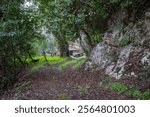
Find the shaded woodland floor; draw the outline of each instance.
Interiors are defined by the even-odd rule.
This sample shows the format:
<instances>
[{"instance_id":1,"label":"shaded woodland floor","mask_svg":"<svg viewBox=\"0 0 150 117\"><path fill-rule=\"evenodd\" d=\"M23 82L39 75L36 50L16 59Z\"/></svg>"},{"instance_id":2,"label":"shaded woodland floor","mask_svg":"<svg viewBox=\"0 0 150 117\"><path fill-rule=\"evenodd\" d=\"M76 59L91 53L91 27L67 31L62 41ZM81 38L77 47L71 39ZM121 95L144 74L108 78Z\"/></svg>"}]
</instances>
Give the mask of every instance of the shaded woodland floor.
<instances>
[{"instance_id":1,"label":"shaded woodland floor","mask_svg":"<svg viewBox=\"0 0 150 117\"><path fill-rule=\"evenodd\" d=\"M76 100L108 100L129 99L137 99L135 96L127 95L119 90L113 90L113 88L110 88L110 85L117 82L120 83L127 85L140 85L136 79L132 78L124 78L120 80L116 80L105 75L103 75L103 71L101 70L93 71L84 71L84 69L82 66L79 70L73 71L70 65L65 71L60 71L58 65L54 65L50 66L51 65L45 65L44 67L33 73L29 74L28 75L29 70L27 70L24 74L9 90L5 92L1 99L5 99L26 100ZM150 83L144 80L145 81L140 81L144 86L142 87L149 86Z\"/></svg>"}]
</instances>

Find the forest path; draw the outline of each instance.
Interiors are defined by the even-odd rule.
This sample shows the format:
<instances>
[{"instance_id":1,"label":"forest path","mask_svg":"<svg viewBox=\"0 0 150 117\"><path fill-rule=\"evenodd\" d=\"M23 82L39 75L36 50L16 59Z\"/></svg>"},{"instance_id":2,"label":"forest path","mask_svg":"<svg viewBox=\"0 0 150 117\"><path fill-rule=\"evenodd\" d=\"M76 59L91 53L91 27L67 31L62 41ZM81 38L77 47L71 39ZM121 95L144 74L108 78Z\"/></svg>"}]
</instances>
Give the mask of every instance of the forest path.
<instances>
[{"instance_id":1,"label":"forest path","mask_svg":"<svg viewBox=\"0 0 150 117\"><path fill-rule=\"evenodd\" d=\"M101 75L98 71L93 73L91 72L85 72L85 73L81 70L75 72L70 68L69 68L63 72L59 70L59 65L54 65L50 66L46 66L40 69L34 73L26 76L20 79L11 89L12 90L7 91L2 98L3 99L17 99L34 100L66 100L70 99L74 100L83 99L132 99L128 97L115 91L111 90L106 87L99 87L98 83L100 79Z\"/></svg>"}]
</instances>

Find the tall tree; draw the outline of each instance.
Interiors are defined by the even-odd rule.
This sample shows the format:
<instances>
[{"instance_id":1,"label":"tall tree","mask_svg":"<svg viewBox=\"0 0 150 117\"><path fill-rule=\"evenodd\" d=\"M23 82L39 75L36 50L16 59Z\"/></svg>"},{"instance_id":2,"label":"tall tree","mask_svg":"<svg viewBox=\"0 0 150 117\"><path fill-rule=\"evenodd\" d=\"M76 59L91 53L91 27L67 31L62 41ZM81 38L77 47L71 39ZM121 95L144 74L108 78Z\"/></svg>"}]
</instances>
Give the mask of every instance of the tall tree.
<instances>
[{"instance_id":1,"label":"tall tree","mask_svg":"<svg viewBox=\"0 0 150 117\"><path fill-rule=\"evenodd\" d=\"M0 89L4 88L12 82L16 80L17 76L20 72L24 65L26 59L30 54L32 51L32 46L31 46L35 39L39 37L37 30L40 23L37 10L33 9L33 7L28 8L24 6L24 1L22 0L15 0L17 1L9 0L2 0L0 10L2 15L0 19L0 60L2 65L0 65L0 66L2 69L2 77L0 81Z\"/></svg>"}]
</instances>

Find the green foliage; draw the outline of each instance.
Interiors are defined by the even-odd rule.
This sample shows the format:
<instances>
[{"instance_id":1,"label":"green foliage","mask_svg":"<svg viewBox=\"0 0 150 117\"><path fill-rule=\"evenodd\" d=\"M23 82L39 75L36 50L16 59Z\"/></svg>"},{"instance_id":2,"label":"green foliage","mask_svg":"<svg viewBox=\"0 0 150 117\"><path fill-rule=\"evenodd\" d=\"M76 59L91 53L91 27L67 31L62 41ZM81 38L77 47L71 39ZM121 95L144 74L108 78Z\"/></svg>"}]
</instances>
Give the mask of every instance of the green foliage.
<instances>
[{"instance_id":1,"label":"green foliage","mask_svg":"<svg viewBox=\"0 0 150 117\"><path fill-rule=\"evenodd\" d=\"M51 64L57 64L61 62L63 62L67 60L67 58L57 57L47 57L48 62ZM41 63L45 61L45 60L44 56L39 56L41 57L35 57L35 59L39 59L39 60Z\"/></svg>"},{"instance_id":2,"label":"green foliage","mask_svg":"<svg viewBox=\"0 0 150 117\"><path fill-rule=\"evenodd\" d=\"M26 9L23 5L23 0L15 0L17 1L9 0L2 0L1 3L0 11L2 12L2 16L0 13L0 59L1 63L0 64L0 68L1 66L3 67L2 72L4 77L1 80L0 85L2 86L0 90L2 90L6 88L10 85L16 80L18 75L23 68L24 68L26 59L29 55L29 53L34 53L33 51L32 44L35 40L40 38L40 36L37 30L38 30L40 24L39 11L36 9L29 9L31 8Z\"/></svg>"},{"instance_id":3,"label":"green foliage","mask_svg":"<svg viewBox=\"0 0 150 117\"><path fill-rule=\"evenodd\" d=\"M109 85L110 89L117 91L126 95L131 96L137 99L146 100L150 99L150 92L148 88L145 92L142 93L139 88L138 88L134 86L130 86L128 87L123 84L119 83L112 83Z\"/></svg>"},{"instance_id":4,"label":"green foliage","mask_svg":"<svg viewBox=\"0 0 150 117\"><path fill-rule=\"evenodd\" d=\"M79 85L78 88L79 91L81 96L82 96L88 93L91 87L90 85L86 84L84 85Z\"/></svg>"},{"instance_id":5,"label":"green foliage","mask_svg":"<svg viewBox=\"0 0 150 117\"><path fill-rule=\"evenodd\" d=\"M81 35L80 34L81 30L87 36L86 41L86 42L89 46L90 47L94 47L97 43L101 41L101 36L99 33L99 31L94 31L96 30L95 28L93 29L94 25L92 21L89 20L93 19L96 19L97 15L96 17L97 14L94 13L95 9L95 3L99 1L94 2L88 1L84 1L83 3L80 1L76 1L60 0L56 0L46 1L43 3L44 2L40 0L41 4L41 9L45 9L43 13L44 13L46 17L47 17L45 21L46 21L47 25L46 25L49 29L56 37L60 43L60 44L63 43L63 40L72 41L76 40L76 39L80 38ZM91 11L91 16L89 16L89 14ZM50 18L51 20L52 21L48 22ZM58 37L62 37L61 39ZM47 4L44 3L47 2ZM99 8L98 6L97 8ZM89 50L91 50L90 48ZM92 17L94 18L91 18Z\"/></svg>"},{"instance_id":6,"label":"green foliage","mask_svg":"<svg viewBox=\"0 0 150 117\"><path fill-rule=\"evenodd\" d=\"M65 61L69 58L65 57L67 58L57 57L50 57L52 58L48 58L49 63L52 64L57 64Z\"/></svg>"},{"instance_id":7,"label":"green foliage","mask_svg":"<svg viewBox=\"0 0 150 117\"><path fill-rule=\"evenodd\" d=\"M96 0L92 1L88 0L49 0L38 0L40 4L40 9L44 15L45 19L45 23L46 27L48 27L49 31L53 33L56 37L59 44L61 44L65 41L73 41L77 39L79 39L80 43L82 43L81 36L81 32L86 35L85 40L84 38L84 43L86 43L87 47L82 44L81 45L87 56L96 45L98 43L102 41L102 35L107 29L109 18L119 10L121 11L124 10L128 11L129 9L129 12L132 13L132 9L131 12L130 11L130 9L137 8L144 1L140 0ZM122 46L126 45L128 41L126 40L122 40L124 41L119 44Z\"/></svg>"},{"instance_id":8,"label":"green foliage","mask_svg":"<svg viewBox=\"0 0 150 117\"><path fill-rule=\"evenodd\" d=\"M141 98L141 99L146 100L150 100L150 90L148 90L144 92Z\"/></svg>"},{"instance_id":9,"label":"green foliage","mask_svg":"<svg viewBox=\"0 0 150 117\"><path fill-rule=\"evenodd\" d=\"M58 100L71 100L71 97L69 95L62 93L64 94L59 94L58 96Z\"/></svg>"},{"instance_id":10,"label":"green foliage","mask_svg":"<svg viewBox=\"0 0 150 117\"><path fill-rule=\"evenodd\" d=\"M129 91L125 92L126 95L134 97L137 99L144 100L149 100L150 98L150 90L148 89L144 92L142 93L139 89L134 87L135 88L132 87L128 88L132 90L127 90Z\"/></svg>"},{"instance_id":11,"label":"green foliage","mask_svg":"<svg viewBox=\"0 0 150 117\"><path fill-rule=\"evenodd\" d=\"M141 97L142 95L142 94L139 90L135 90L132 95L133 95L133 97L137 98L137 99Z\"/></svg>"},{"instance_id":12,"label":"green foliage","mask_svg":"<svg viewBox=\"0 0 150 117\"><path fill-rule=\"evenodd\" d=\"M111 83L110 85L110 89L115 90L121 93L127 91L128 88L123 84L119 83Z\"/></svg>"},{"instance_id":13,"label":"green foliage","mask_svg":"<svg viewBox=\"0 0 150 117\"><path fill-rule=\"evenodd\" d=\"M102 35L101 35L97 33L98 34L96 34L91 37L92 39L92 45L96 46L97 44L103 41L102 37L103 39Z\"/></svg>"}]
</instances>

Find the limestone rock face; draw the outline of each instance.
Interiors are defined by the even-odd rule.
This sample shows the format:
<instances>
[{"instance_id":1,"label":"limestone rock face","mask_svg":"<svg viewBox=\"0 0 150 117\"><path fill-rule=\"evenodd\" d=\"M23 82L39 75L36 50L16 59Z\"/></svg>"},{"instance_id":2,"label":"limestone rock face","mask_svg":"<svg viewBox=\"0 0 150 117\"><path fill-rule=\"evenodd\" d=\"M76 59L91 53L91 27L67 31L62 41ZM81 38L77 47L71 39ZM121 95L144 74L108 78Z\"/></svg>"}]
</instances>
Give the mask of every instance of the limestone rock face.
<instances>
[{"instance_id":1,"label":"limestone rock face","mask_svg":"<svg viewBox=\"0 0 150 117\"><path fill-rule=\"evenodd\" d=\"M98 44L93 50L90 57L89 61L87 61L86 65L86 69L91 69L95 68L100 69L105 69L105 73L109 75L110 77L114 77L117 79L121 78L123 76L137 76L139 72L146 69L150 69L150 11L147 11L144 17L135 23L131 23L125 27L121 28L122 20L122 19L119 20L117 15L109 22L109 30L105 33L103 38L104 42Z\"/></svg>"}]
</instances>

